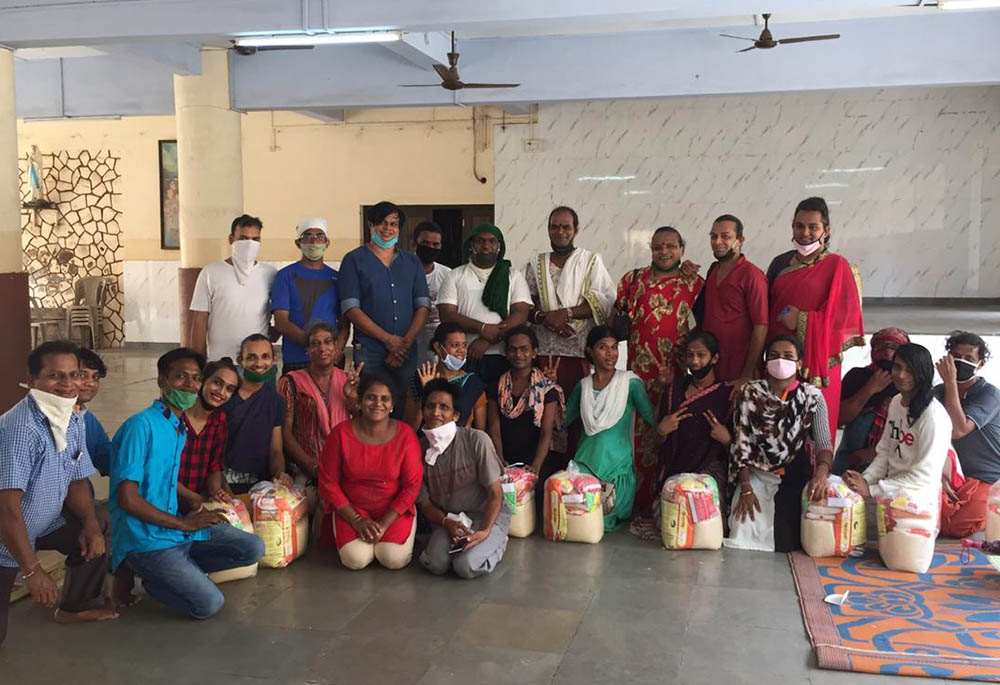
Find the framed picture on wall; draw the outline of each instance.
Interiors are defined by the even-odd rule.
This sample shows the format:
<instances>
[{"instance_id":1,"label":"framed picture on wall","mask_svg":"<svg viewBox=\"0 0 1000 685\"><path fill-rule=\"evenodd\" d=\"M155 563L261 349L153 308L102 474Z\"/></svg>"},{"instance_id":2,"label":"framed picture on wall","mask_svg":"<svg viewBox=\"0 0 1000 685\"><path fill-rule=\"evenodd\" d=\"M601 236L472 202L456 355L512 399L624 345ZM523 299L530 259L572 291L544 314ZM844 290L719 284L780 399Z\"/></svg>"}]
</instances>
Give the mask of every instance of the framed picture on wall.
<instances>
[{"instance_id":1,"label":"framed picture on wall","mask_svg":"<svg viewBox=\"0 0 1000 685\"><path fill-rule=\"evenodd\" d=\"M159 150L160 217L161 221L161 249L179 249L179 196L177 150L177 140L158 140Z\"/></svg>"}]
</instances>

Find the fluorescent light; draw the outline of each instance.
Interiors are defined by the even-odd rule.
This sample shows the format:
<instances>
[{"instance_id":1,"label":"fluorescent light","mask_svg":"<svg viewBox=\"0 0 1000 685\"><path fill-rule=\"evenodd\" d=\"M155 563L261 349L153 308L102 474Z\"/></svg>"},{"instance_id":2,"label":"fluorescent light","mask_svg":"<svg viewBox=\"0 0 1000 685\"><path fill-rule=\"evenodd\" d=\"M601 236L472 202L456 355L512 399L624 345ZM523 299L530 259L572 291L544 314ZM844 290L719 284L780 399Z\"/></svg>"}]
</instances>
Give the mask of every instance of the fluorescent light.
<instances>
[{"instance_id":1,"label":"fluorescent light","mask_svg":"<svg viewBox=\"0 0 1000 685\"><path fill-rule=\"evenodd\" d=\"M639 195L646 195L650 194L650 190L626 190L623 194L628 196Z\"/></svg>"},{"instance_id":2,"label":"fluorescent light","mask_svg":"<svg viewBox=\"0 0 1000 685\"><path fill-rule=\"evenodd\" d=\"M610 175L606 176L584 176L578 177L578 181L625 181L635 179L636 175L626 175L622 176L614 175Z\"/></svg>"},{"instance_id":3,"label":"fluorescent light","mask_svg":"<svg viewBox=\"0 0 1000 685\"><path fill-rule=\"evenodd\" d=\"M885 166L878 166L876 167L867 167L845 168L838 168L822 169L820 173L848 173L871 172L875 172L884 170Z\"/></svg>"},{"instance_id":4,"label":"fluorescent light","mask_svg":"<svg viewBox=\"0 0 1000 685\"><path fill-rule=\"evenodd\" d=\"M938 7L942 9L977 9L1000 8L1000 0L938 0Z\"/></svg>"},{"instance_id":5,"label":"fluorescent light","mask_svg":"<svg viewBox=\"0 0 1000 685\"><path fill-rule=\"evenodd\" d=\"M257 36L252 36L236 39L236 45L240 47L302 47L318 45L374 43L400 41L402 36L401 32L395 31L375 32L330 33Z\"/></svg>"},{"instance_id":6,"label":"fluorescent light","mask_svg":"<svg viewBox=\"0 0 1000 685\"><path fill-rule=\"evenodd\" d=\"M806 189L839 188L843 188L850 187L845 183L831 182L829 183L815 183L807 184L803 187Z\"/></svg>"}]
</instances>

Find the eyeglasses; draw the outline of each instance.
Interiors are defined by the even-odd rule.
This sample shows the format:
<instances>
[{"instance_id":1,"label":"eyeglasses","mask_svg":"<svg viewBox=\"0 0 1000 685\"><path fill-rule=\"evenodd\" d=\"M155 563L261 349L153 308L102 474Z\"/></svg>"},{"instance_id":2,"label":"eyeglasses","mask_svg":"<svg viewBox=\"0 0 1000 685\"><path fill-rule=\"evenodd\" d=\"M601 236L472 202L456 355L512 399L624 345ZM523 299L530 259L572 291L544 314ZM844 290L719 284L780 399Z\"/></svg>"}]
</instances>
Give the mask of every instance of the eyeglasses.
<instances>
[{"instance_id":1,"label":"eyeglasses","mask_svg":"<svg viewBox=\"0 0 1000 685\"><path fill-rule=\"evenodd\" d=\"M324 235L314 235L312 236L308 235L304 235L298 239L300 242L306 244L322 244L327 242L327 237Z\"/></svg>"}]
</instances>

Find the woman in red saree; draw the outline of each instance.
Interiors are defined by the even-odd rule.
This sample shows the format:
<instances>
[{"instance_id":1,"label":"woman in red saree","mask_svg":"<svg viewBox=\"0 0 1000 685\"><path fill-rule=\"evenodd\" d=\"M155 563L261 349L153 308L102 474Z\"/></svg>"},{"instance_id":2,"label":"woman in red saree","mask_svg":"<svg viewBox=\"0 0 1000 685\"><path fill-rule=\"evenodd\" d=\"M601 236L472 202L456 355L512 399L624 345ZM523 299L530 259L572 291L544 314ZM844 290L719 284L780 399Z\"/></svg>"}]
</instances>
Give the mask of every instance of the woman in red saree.
<instances>
[{"instance_id":1,"label":"woman in red saree","mask_svg":"<svg viewBox=\"0 0 1000 685\"><path fill-rule=\"evenodd\" d=\"M805 352L802 367L802 376L821 390L827 405L831 436L835 435L840 401L842 353L850 347L864 345L859 283L851 266L845 258L828 250L830 235L829 210L823 198L813 197L799 203L793 219L793 250L775 258L767 271L770 286L769 339L782 334L795 334L803 343Z\"/></svg>"},{"instance_id":2,"label":"woman in red saree","mask_svg":"<svg viewBox=\"0 0 1000 685\"><path fill-rule=\"evenodd\" d=\"M689 330L692 307L705 282L695 272L691 276L681 267L685 245L684 239L676 229L666 226L656 229L651 240L652 265L625 273L619 284L616 301L617 315L626 317L629 323L628 348L628 367L642 380L653 406L659 406L663 384L657 379L668 368L669 376L680 375L680 365L685 337ZM636 430L634 455L637 483L634 511L644 516L649 514L656 495L659 446L655 427L640 422Z\"/></svg>"}]
</instances>

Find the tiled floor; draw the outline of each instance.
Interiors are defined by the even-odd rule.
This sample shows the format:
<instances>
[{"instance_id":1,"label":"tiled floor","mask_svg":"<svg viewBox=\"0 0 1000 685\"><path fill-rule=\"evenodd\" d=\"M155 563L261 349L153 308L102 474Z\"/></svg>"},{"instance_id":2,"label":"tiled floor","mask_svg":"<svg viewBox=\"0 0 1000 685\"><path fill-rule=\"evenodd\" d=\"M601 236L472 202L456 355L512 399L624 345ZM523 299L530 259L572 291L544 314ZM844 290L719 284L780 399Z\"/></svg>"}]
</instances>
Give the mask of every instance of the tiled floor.
<instances>
[{"instance_id":1,"label":"tiled floor","mask_svg":"<svg viewBox=\"0 0 1000 685\"><path fill-rule=\"evenodd\" d=\"M394 572L374 568L356 573L342 569L331 551L315 551L284 570L262 569L256 578L222 586L228 602L219 615L203 623L180 619L148 599L112 623L69 627L54 625L49 613L24 600L12 607L10 633L0 653L0 683L226 683L402 684L485 683L851 683L930 683L925 679L886 678L817 670L802 624L786 556L747 552L669 552L619 531L598 545L556 544L538 538L511 540L505 560L493 575L473 581L432 577L416 565ZM155 351L104 352L111 372L93 406L109 431L155 397Z\"/></svg>"}]
</instances>

